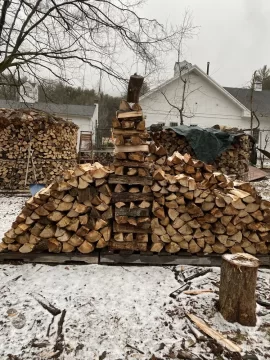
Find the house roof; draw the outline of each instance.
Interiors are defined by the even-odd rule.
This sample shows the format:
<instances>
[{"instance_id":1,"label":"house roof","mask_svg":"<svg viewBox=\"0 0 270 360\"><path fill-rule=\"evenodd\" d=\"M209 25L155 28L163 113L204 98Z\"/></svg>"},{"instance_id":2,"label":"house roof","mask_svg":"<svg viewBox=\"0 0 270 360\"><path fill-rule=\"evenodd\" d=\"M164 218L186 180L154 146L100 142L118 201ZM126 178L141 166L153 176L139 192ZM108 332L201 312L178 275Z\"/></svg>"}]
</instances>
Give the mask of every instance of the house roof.
<instances>
[{"instance_id":1,"label":"house roof","mask_svg":"<svg viewBox=\"0 0 270 360\"><path fill-rule=\"evenodd\" d=\"M249 111L247 107L240 101L223 87L220 85L212 78L196 65L190 65L186 70L182 72L182 76L184 76L189 73L193 71L204 78L207 81L213 85L216 89L222 93L235 104L242 109L243 113L243 116L249 116ZM142 100L148 97L155 92L161 89L174 81L179 78L180 75L177 74L177 75L151 90L140 98L140 100Z\"/></svg>"},{"instance_id":2,"label":"house roof","mask_svg":"<svg viewBox=\"0 0 270 360\"><path fill-rule=\"evenodd\" d=\"M59 104L49 103L45 103L39 102L31 104L27 104L15 101L9 100L0 99L0 108L11 108L18 109L30 107L36 109L47 112L60 115L69 116L75 116L92 117L94 113L95 109L95 105L84 106L84 105Z\"/></svg>"},{"instance_id":3,"label":"house roof","mask_svg":"<svg viewBox=\"0 0 270 360\"><path fill-rule=\"evenodd\" d=\"M257 114L262 115L270 115L270 90L264 90L260 91L254 91L253 94L253 109ZM243 88L239 88L225 87L226 90L238 100L246 107L251 110L251 89Z\"/></svg>"}]
</instances>

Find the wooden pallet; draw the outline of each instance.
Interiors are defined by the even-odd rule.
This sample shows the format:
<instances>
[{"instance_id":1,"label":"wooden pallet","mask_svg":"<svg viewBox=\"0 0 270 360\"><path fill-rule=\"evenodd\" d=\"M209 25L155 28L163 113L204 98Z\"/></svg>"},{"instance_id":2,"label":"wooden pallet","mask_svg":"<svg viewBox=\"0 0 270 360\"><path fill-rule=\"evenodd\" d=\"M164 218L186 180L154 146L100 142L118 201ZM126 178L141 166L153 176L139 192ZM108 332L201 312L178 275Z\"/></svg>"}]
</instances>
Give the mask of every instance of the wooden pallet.
<instances>
[{"instance_id":1,"label":"wooden pallet","mask_svg":"<svg viewBox=\"0 0 270 360\"><path fill-rule=\"evenodd\" d=\"M19 261L27 263L40 263L55 264L78 263L108 265L126 264L135 265L182 265L205 266L221 266L221 255L214 254L208 255L198 254L200 255L194 255L184 252L173 255L165 252L165 251L158 254L151 253L150 251L144 252L140 251L118 250L109 251L103 248L100 252L96 251L90 254L71 253L67 254L67 253L54 254L50 253L34 253L24 254L13 252L0 253L0 262ZM260 260L261 266L270 267L270 255L259 255L256 257Z\"/></svg>"},{"instance_id":2,"label":"wooden pallet","mask_svg":"<svg viewBox=\"0 0 270 360\"><path fill-rule=\"evenodd\" d=\"M28 263L44 263L63 264L71 262L77 262L89 264L99 264L99 252L89 254L71 253L61 253L57 254L47 253L34 253L34 252L26 254L19 253L13 252L8 252L4 253L0 253L0 262L17 261L22 261Z\"/></svg>"},{"instance_id":3,"label":"wooden pallet","mask_svg":"<svg viewBox=\"0 0 270 360\"><path fill-rule=\"evenodd\" d=\"M100 264L130 264L137 265L135 264L150 265L183 265L206 266L221 266L222 256L217 254L203 255L204 254L194 255L190 254L186 252L175 254L170 254L164 251L158 254L151 253L150 251L146 252L142 252L122 251L110 251L103 249L100 254ZM261 265L269 267L270 265L270 255L258 255L257 257L260 261Z\"/></svg>"}]
</instances>

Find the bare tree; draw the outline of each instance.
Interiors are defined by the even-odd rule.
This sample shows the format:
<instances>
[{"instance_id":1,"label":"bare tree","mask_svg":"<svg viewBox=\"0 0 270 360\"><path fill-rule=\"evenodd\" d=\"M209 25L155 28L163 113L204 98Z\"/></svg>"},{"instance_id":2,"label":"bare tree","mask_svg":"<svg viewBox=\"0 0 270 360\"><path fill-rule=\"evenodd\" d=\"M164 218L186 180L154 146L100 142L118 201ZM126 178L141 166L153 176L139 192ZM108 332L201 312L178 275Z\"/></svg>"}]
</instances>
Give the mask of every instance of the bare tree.
<instances>
[{"instance_id":1,"label":"bare tree","mask_svg":"<svg viewBox=\"0 0 270 360\"><path fill-rule=\"evenodd\" d=\"M264 149L262 150L266 151L267 146L270 139L269 138L269 134L267 134L265 135L264 144ZM264 165L265 155L263 152L261 155L260 161L261 165L261 169L263 169Z\"/></svg>"},{"instance_id":2,"label":"bare tree","mask_svg":"<svg viewBox=\"0 0 270 360\"><path fill-rule=\"evenodd\" d=\"M181 93L180 94L176 93L174 99L169 99L165 91L161 91L162 94L167 102L172 108L178 112L180 120L180 125L184 125L184 118L191 118L195 115L187 115L186 111L186 100L190 94L197 90L189 91L189 77L188 70L191 65L185 62L181 62L182 54L183 52L184 40L191 37L196 33L197 27L192 25L192 21L191 14L187 11L184 16L180 34L178 38L172 39L172 43L173 47L177 54L177 61L175 65L177 70L178 76L179 85L176 91Z\"/></svg>"},{"instance_id":3,"label":"bare tree","mask_svg":"<svg viewBox=\"0 0 270 360\"><path fill-rule=\"evenodd\" d=\"M268 65L264 65L263 67L256 71L256 81L262 83L262 89L265 90L269 90L270 88L270 69L266 66Z\"/></svg>"},{"instance_id":4,"label":"bare tree","mask_svg":"<svg viewBox=\"0 0 270 360\"><path fill-rule=\"evenodd\" d=\"M144 2L141 0L1 0L0 5L0 85L7 85L16 87L23 82L21 77L26 76L36 81L42 86L44 79L49 76L60 81L69 81L75 68L79 68L83 63L94 69L101 70L110 76L124 81L129 77L124 71L124 64L129 51L136 53L137 58L143 62L147 62L149 71L157 66L160 53L168 51L171 47L173 39L181 32L181 28L169 30L157 21L141 17L133 10ZM10 83L8 75L17 80Z\"/></svg>"},{"instance_id":5,"label":"bare tree","mask_svg":"<svg viewBox=\"0 0 270 360\"><path fill-rule=\"evenodd\" d=\"M254 98L255 85L256 83L257 71L255 71L252 76L251 83L251 85L250 90L251 88L250 95L250 110L251 118L250 125L251 137L253 134L253 123L255 110L254 107L254 102L253 104Z\"/></svg>"}]
</instances>

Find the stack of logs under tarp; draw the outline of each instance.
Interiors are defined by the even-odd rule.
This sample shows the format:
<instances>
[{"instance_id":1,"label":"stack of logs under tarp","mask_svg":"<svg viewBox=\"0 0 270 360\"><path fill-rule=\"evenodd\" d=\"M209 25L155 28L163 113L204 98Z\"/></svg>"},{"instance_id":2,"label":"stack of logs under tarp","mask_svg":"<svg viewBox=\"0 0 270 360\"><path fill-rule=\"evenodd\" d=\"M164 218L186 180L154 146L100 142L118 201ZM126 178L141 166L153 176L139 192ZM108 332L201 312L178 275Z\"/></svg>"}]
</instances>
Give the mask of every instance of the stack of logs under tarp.
<instances>
[{"instance_id":1,"label":"stack of logs under tarp","mask_svg":"<svg viewBox=\"0 0 270 360\"><path fill-rule=\"evenodd\" d=\"M26 177L27 162L29 161L27 180L27 185L35 182L48 184L54 180L56 176L61 175L64 170L75 167L77 155L76 151L77 135L78 126L69 121L63 119L34 109L0 109L0 188L23 189ZM29 157L30 152L33 156L34 168Z\"/></svg>"},{"instance_id":2,"label":"stack of logs under tarp","mask_svg":"<svg viewBox=\"0 0 270 360\"><path fill-rule=\"evenodd\" d=\"M151 232L151 222L150 213L152 204L153 196L150 186L152 185L153 180L149 172L149 164L145 162L147 154L149 153L149 148L146 142L148 135L145 129L145 121L140 107L137 103L132 110L124 100L120 105L120 110L117 112L116 117L113 121L113 136L115 140L115 159L114 164L115 170L115 174L110 176L108 181L113 187L112 201L115 205L115 213L113 226L114 234L113 238L110 244L110 249L125 249L146 251L148 246L148 233Z\"/></svg>"},{"instance_id":3,"label":"stack of logs under tarp","mask_svg":"<svg viewBox=\"0 0 270 360\"><path fill-rule=\"evenodd\" d=\"M110 220L113 216L111 202L111 192L106 180L111 170L97 163L92 164L78 165L76 169L65 172L62 181L53 183L48 187L43 189L28 201L9 231L5 233L3 241L0 245L0 251L8 250L13 251L18 251L22 253L28 253L32 251L47 251L55 253L64 252L68 253L77 250L84 254L92 252L96 248L101 248L106 247L111 237L111 225Z\"/></svg>"},{"instance_id":4,"label":"stack of logs under tarp","mask_svg":"<svg viewBox=\"0 0 270 360\"><path fill-rule=\"evenodd\" d=\"M250 136L246 135L241 132L235 139L234 143L215 160L215 168L225 174L230 175L234 175L237 179L248 180L247 176L249 168L249 161L251 149L253 145ZM182 154L189 154L195 158L195 154L192 148L187 141L185 137L178 134L170 129L164 129L156 132L151 132L151 135L155 143L158 147L161 146L167 150L161 155L166 155L171 156L176 150ZM155 161L159 159L159 154L153 154L151 158Z\"/></svg>"},{"instance_id":5,"label":"stack of logs under tarp","mask_svg":"<svg viewBox=\"0 0 270 360\"><path fill-rule=\"evenodd\" d=\"M153 173L154 183L151 189L154 194L152 228L152 240L151 251L158 252L165 248L166 252L175 253L183 249L191 253L217 253L221 254L229 250L231 253L242 252L265 254L270 252L270 202L261 199L249 183L240 181L233 181L228 177L220 172L214 172L212 166L197 160L193 160L189 154L182 155L176 152L160 165L154 164L155 169Z\"/></svg>"}]
</instances>

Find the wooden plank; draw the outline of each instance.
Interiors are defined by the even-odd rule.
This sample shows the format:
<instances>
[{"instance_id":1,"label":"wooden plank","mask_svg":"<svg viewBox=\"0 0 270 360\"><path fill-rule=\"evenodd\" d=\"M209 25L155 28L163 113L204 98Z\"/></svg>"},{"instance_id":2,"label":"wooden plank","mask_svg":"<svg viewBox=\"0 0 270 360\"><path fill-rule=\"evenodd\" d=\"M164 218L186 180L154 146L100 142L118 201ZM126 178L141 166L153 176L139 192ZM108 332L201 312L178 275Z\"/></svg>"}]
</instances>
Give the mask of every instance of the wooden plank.
<instances>
[{"instance_id":1,"label":"wooden plank","mask_svg":"<svg viewBox=\"0 0 270 360\"><path fill-rule=\"evenodd\" d=\"M138 185L144 185L142 186L148 185L152 185L153 183L153 178L149 176L143 177L138 176L120 175L111 174L110 176L109 174L108 183L111 184L119 184Z\"/></svg>"},{"instance_id":2,"label":"wooden plank","mask_svg":"<svg viewBox=\"0 0 270 360\"><path fill-rule=\"evenodd\" d=\"M121 193L113 193L112 196L112 201L113 203L120 202L129 203L127 202L141 201L145 200L146 201L153 201L153 194L151 193L135 193L123 192Z\"/></svg>"},{"instance_id":3,"label":"wooden plank","mask_svg":"<svg viewBox=\"0 0 270 360\"><path fill-rule=\"evenodd\" d=\"M149 169L149 164L147 163L140 163L133 161L128 161L124 160L120 161L119 160L115 160L113 163L113 165L117 167L117 166L121 166L135 168L144 168Z\"/></svg>"},{"instance_id":4,"label":"wooden plank","mask_svg":"<svg viewBox=\"0 0 270 360\"><path fill-rule=\"evenodd\" d=\"M121 207L123 208L115 208L115 216L121 216L138 217L148 217L150 212L149 208L143 209L139 208L135 208L131 209L126 207Z\"/></svg>"},{"instance_id":5,"label":"wooden plank","mask_svg":"<svg viewBox=\"0 0 270 360\"><path fill-rule=\"evenodd\" d=\"M139 254L126 255L109 253L109 252L105 250L100 253L100 264L131 264L135 265L138 264L161 265L182 265L205 266L221 266L221 255L213 256L209 256L199 257L195 255L184 253L180 255L171 255L165 252L158 254L149 255L148 252L144 255L143 253Z\"/></svg>"},{"instance_id":6,"label":"wooden plank","mask_svg":"<svg viewBox=\"0 0 270 360\"><path fill-rule=\"evenodd\" d=\"M208 326L204 321L193 314L187 314L188 317L195 323L198 328L209 336L213 339L214 339L222 346L233 352L239 352L239 354L242 350L241 347L240 347L231 341L226 338L220 333L213 329Z\"/></svg>"},{"instance_id":7,"label":"wooden plank","mask_svg":"<svg viewBox=\"0 0 270 360\"><path fill-rule=\"evenodd\" d=\"M35 252L25 254L17 252L8 252L6 253L0 253L0 262L15 260L33 263L55 263L57 264L69 262L81 262L89 264L99 264L99 253L97 252L89 254L71 253L61 253L57 254L47 253L33 253Z\"/></svg>"},{"instance_id":8,"label":"wooden plank","mask_svg":"<svg viewBox=\"0 0 270 360\"><path fill-rule=\"evenodd\" d=\"M143 115L142 111L132 111L130 112L117 112L117 117L118 119L129 118L139 117L143 117Z\"/></svg>"},{"instance_id":9,"label":"wooden plank","mask_svg":"<svg viewBox=\"0 0 270 360\"><path fill-rule=\"evenodd\" d=\"M118 250L124 250L143 251L147 251L147 243L140 243L135 241L129 242L125 242L109 241L109 249Z\"/></svg>"},{"instance_id":10,"label":"wooden plank","mask_svg":"<svg viewBox=\"0 0 270 360\"><path fill-rule=\"evenodd\" d=\"M149 146L146 144L142 145L130 146L129 145L125 146L115 146L115 152L149 152Z\"/></svg>"},{"instance_id":11,"label":"wooden plank","mask_svg":"<svg viewBox=\"0 0 270 360\"><path fill-rule=\"evenodd\" d=\"M149 138L149 136L147 132L144 131L146 130L132 130L118 129L114 129L113 132L113 134L117 135L121 135L131 137L129 136L137 135L141 138Z\"/></svg>"},{"instance_id":12,"label":"wooden plank","mask_svg":"<svg viewBox=\"0 0 270 360\"><path fill-rule=\"evenodd\" d=\"M128 224L117 224L115 221L113 224L113 230L114 232L125 233L152 233L152 230L150 224L144 224L140 225L140 227Z\"/></svg>"},{"instance_id":13,"label":"wooden plank","mask_svg":"<svg viewBox=\"0 0 270 360\"><path fill-rule=\"evenodd\" d=\"M249 166L248 179L248 181L253 181L257 180L262 179L268 175L265 171L262 170L252 166Z\"/></svg>"}]
</instances>

